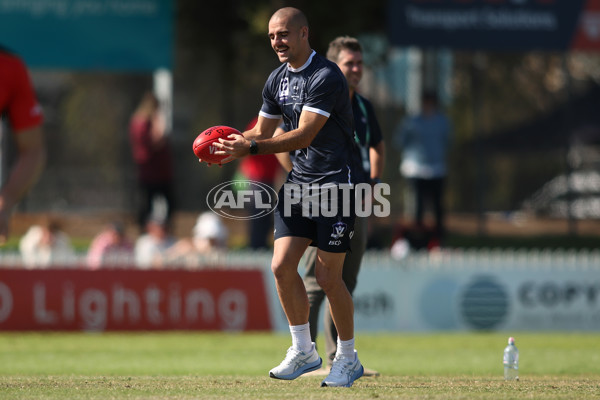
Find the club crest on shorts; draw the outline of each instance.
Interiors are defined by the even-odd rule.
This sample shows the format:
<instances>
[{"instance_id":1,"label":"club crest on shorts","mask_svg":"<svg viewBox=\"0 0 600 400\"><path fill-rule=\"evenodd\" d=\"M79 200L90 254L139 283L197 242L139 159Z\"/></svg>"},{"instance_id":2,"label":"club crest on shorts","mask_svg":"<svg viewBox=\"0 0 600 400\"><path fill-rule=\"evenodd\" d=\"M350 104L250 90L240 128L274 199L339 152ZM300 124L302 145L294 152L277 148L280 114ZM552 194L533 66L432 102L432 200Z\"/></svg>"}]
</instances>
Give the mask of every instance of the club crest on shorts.
<instances>
[{"instance_id":1,"label":"club crest on shorts","mask_svg":"<svg viewBox=\"0 0 600 400\"><path fill-rule=\"evenodd\" d=\"M332 225L333 229L333 231L331 235L331 237L335 239L339 239L343 237L347 229L347 224L343 222L339 221Z\"/></svg>"}]
</instances>

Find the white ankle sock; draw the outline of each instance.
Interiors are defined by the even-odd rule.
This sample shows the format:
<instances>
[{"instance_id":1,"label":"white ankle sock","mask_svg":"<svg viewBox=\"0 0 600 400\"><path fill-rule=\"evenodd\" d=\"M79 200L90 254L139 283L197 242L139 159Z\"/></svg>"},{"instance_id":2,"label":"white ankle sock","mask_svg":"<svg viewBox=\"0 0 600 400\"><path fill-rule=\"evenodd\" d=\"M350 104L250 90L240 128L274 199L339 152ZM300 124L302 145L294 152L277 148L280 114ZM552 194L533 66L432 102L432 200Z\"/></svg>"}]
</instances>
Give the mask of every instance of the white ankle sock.
<instances>
[{"instance_id":1,"label":"white ankle sock","mask_svg":"<svg viewBox=\"0 0 600 400\"><path fill-rule=\"evenodd\" d=\"M307 352L311 351L312 347L312 343L310 333L309 323L305 323L307 324L293 326L291 325L289 326L292 337L292 346L296 349L302 351Z\"/></svg>"},{"instance_id":2,"label":"white ankle sock","mask_svg":"<svg viewBox=\"0 0 600 400\"><path fill-rule=\"evenodd\" d=\"M338 356L346 358L354 359L354 349L355 351L354 344L355 346L354 338L351 339L346 341L341 341L338 336L337 343L336 357Z\"/></svg>"}]
</instances>

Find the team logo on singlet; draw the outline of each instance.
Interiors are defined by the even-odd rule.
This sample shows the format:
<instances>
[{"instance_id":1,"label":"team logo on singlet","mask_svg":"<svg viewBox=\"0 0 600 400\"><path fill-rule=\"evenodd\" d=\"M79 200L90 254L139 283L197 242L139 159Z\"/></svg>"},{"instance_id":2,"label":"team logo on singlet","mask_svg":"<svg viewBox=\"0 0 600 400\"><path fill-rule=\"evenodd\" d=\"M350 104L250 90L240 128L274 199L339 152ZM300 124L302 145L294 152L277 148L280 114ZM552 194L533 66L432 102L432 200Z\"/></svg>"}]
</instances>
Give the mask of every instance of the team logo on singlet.
<instances>
[{"instance_id":1,"label":"team logo on singlet","mask_svg":"<svg viewBox=\"0 0 600 400\"><path fill-rule=\"evenodd\" d=\"M290 94L289 85L289 81L288 77L284 77L281 81L280 85L279 100L283 101L289 98Z\"/></svg>"}]
</instances>

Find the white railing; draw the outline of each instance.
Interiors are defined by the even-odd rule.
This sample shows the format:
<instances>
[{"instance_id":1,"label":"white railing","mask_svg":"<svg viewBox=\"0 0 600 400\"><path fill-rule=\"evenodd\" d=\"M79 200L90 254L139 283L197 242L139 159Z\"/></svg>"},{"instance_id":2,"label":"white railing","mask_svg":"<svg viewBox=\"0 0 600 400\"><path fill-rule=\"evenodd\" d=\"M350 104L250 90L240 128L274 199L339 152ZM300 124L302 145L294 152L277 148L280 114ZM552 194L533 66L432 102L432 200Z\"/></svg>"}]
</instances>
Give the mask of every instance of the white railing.
<instances>
[{"instance_id":1,"label":"white railing","mask_svg":"<svg viewBox=\"0 0 600 400\"><path fill-rule=\"evenodd\" d=\"M584 250L545 249L539 250L509 250L487 249L470 250L456 249L445 249L437 251L414 252L401 259L393 259L388 251L367 251L363 258L362 268L434 269L451 270L477 267L485 270L497 268L538 269L573 268L600 269L600 249ZM249 251L242 250L225 252L209 255L201 255L170 261L163 265L157 265L143 269L191 269L214 268L270 268L272 251ZM18 252L6 252L0 252L0 268L67 268L88 269L85 253L72 254L62 257L54 257L47 262L27 266ZM101 268L137 268L133 256L113 257L106 261ZM300 266L304 265L301 260Z\"/></svg>"}]
</instances>

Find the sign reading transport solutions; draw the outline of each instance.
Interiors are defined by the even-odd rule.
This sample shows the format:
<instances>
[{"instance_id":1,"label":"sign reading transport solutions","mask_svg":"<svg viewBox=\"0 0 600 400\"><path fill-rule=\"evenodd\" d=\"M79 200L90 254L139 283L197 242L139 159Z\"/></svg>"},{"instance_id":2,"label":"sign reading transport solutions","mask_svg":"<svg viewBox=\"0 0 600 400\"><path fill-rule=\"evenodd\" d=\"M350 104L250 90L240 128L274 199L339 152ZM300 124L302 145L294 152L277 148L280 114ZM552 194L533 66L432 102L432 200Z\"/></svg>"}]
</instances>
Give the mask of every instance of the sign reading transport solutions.
<instances>
[{"instance_id":1,"label":"sign reading transport solutions","mask_svg":"<svg viewBox=\"0 0 600 400\"><path fill-rule=\"evenodd\" d=\"M407 0L390 0L388 4L388 21L389 35L392 43L399 46L444 47L471 50L563 50L575 49L600 51L600 0Z\"/></svg>"}]
</instances>

